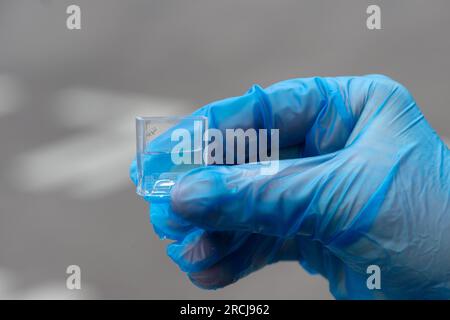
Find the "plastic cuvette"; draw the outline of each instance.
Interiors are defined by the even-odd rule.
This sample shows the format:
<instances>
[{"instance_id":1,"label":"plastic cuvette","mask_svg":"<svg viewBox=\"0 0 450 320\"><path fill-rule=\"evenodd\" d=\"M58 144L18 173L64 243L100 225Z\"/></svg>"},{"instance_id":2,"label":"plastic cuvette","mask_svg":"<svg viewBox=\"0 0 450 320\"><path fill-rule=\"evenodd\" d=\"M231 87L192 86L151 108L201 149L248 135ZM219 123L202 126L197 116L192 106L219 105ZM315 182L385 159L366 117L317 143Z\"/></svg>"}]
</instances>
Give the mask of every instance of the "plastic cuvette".
<instances>
[{"instance_id":1,"label":"plastic cuvette","mask_svg":"<svg viewBox=\"0 0 450 320\"><path fill-rule=\"evenodd\" d=\"M203 151L205 147L204 139L204 133L207 128L207 118L202 116L172 116L168 117L136 117L137 168L137 173L138 177L137 192L141 196L159 199L170 199L170 192L172 188L176 183L180 175L185 172L205 165L203 158Z\"/></svg>"}]
</instances>

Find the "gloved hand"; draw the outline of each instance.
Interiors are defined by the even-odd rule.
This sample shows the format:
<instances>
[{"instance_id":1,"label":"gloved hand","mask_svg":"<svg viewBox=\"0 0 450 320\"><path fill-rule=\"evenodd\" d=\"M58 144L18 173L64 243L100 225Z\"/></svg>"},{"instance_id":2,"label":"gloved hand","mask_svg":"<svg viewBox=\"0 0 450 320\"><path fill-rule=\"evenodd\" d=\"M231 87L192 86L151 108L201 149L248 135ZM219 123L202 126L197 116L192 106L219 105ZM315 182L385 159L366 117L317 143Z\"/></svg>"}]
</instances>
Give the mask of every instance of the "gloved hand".
<instances>
[{"instance_id":1,"label":"gloved hand","mask_svg":"<svg viewBox=\"0 0 450 320\"><path fill-rule=\"evenodd\" d=\"M211 166L194 170L185 174L173 189L171 204L151 204L151 219L158 234L177 240L168 246L168 254L197 286L208 289L223 287L268 264L283 260L298 260L310 273L319 273L329 280L331 293L337 298L450 298L450 152L424 118L412 97L402 85L384 76L371 75L359 77L316 78L286 80L264 89L256 86L244 95L212 103L198 110L195 114L208 116L210 126L222 130L229 128L279 128L281 153L288 151L290 159L280 160L278 172L274 175L260 175L260 164L256 163L231 166ZM375 264L381 269L381 289L368 290L366 268ZM131 177L135 180L135 165L131 166Z\"/></svg>"}]
</instances>

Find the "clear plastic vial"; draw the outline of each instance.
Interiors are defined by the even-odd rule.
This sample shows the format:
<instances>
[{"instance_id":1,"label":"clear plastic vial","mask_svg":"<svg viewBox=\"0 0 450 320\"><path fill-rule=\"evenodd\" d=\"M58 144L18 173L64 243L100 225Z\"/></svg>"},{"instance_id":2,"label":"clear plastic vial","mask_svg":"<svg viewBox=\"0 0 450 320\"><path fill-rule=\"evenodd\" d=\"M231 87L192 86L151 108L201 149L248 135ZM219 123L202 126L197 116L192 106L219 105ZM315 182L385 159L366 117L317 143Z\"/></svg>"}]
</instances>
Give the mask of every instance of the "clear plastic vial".
<instances>
[{"instance_id":1,"label":"clear plastic vial","mask_svg":"<svg viewBox=\"0 0 450 320\"><path fill-rule=\"evenodd\" d=\"M204 133L207 128L207 118L202 116L172 116L168 117L136 117L137 164L138 176L137 193L142 196L149 197L155 200L159 199L164 200L170 199L170 193L172 188L176 183L180 175L185 172L205 165L203 158L203 151L205 147L204 138Z\"/></svg>"}]
</instances>

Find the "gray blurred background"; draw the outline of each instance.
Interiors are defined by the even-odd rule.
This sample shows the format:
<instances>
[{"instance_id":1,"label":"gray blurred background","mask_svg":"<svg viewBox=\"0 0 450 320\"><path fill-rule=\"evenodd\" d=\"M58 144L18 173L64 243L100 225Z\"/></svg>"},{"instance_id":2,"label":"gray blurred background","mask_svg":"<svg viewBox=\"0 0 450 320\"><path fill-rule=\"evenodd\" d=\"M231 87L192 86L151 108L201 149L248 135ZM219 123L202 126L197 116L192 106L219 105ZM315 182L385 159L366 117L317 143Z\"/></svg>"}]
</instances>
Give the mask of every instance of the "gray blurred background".
<instances>
[{"instance_id":1,"label":"gray blurred background","mask_svg":"<svg viewBox=\"0 0 450 320\"><path fill-rule=\"evenodd\" d=\"M264 86L283 79L319 75L341 75L384 73L405 84L413 94L434 128L443 136L450 136L450 41L450 2L446 0L422 1L302 0L222 0L150 1L138 0L34 1L0 0L0 298L253 298L322 299L331 298L326 281L319 277L307 275L297 263L283 263L268 267L227 288L216 291L203 291L194 287L165 254L165 243L158 240L149 223L147 205L136 196L128 175L128 165L134 154L134 116L186 114L210 101L241 94L255 82ZM70 3L82 6L82 29L77 31L66 30L66 8ZM366 30L366 9L369 4L380 4L382 11L382 31ZM82 291L70 291L65 288L66 267L72 264L81 266Z\"/></svg>"}]
</instances>

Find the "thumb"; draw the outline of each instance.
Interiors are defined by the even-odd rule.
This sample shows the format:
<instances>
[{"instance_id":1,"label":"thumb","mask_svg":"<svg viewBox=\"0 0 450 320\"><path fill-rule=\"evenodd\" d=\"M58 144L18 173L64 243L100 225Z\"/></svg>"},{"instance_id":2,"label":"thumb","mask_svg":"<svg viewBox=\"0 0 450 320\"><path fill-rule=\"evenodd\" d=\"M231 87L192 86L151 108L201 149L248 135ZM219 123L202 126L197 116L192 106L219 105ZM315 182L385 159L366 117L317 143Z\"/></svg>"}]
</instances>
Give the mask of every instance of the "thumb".
<instances>
[{"instance_id":1,"label":"thumb","mask_svg":"<svg viewBox=\"0 0 450 320\"><path fill-rule=\"evenodd\" d=\"M255 163L232 166L211 166L190 171L179 180L172 191L172 208L175 213L194 224L208 230L238 230L285 237L294 235L300 232L310 234L314 232L314 226L319 214L320 197L322 190L327 184L327 178L332 175L334 168L337 164L335 160L336 153L321 156L301 159L279 161L279 170L272 175L261 175L262 163Z\"/></svg>"}]
</instances>

